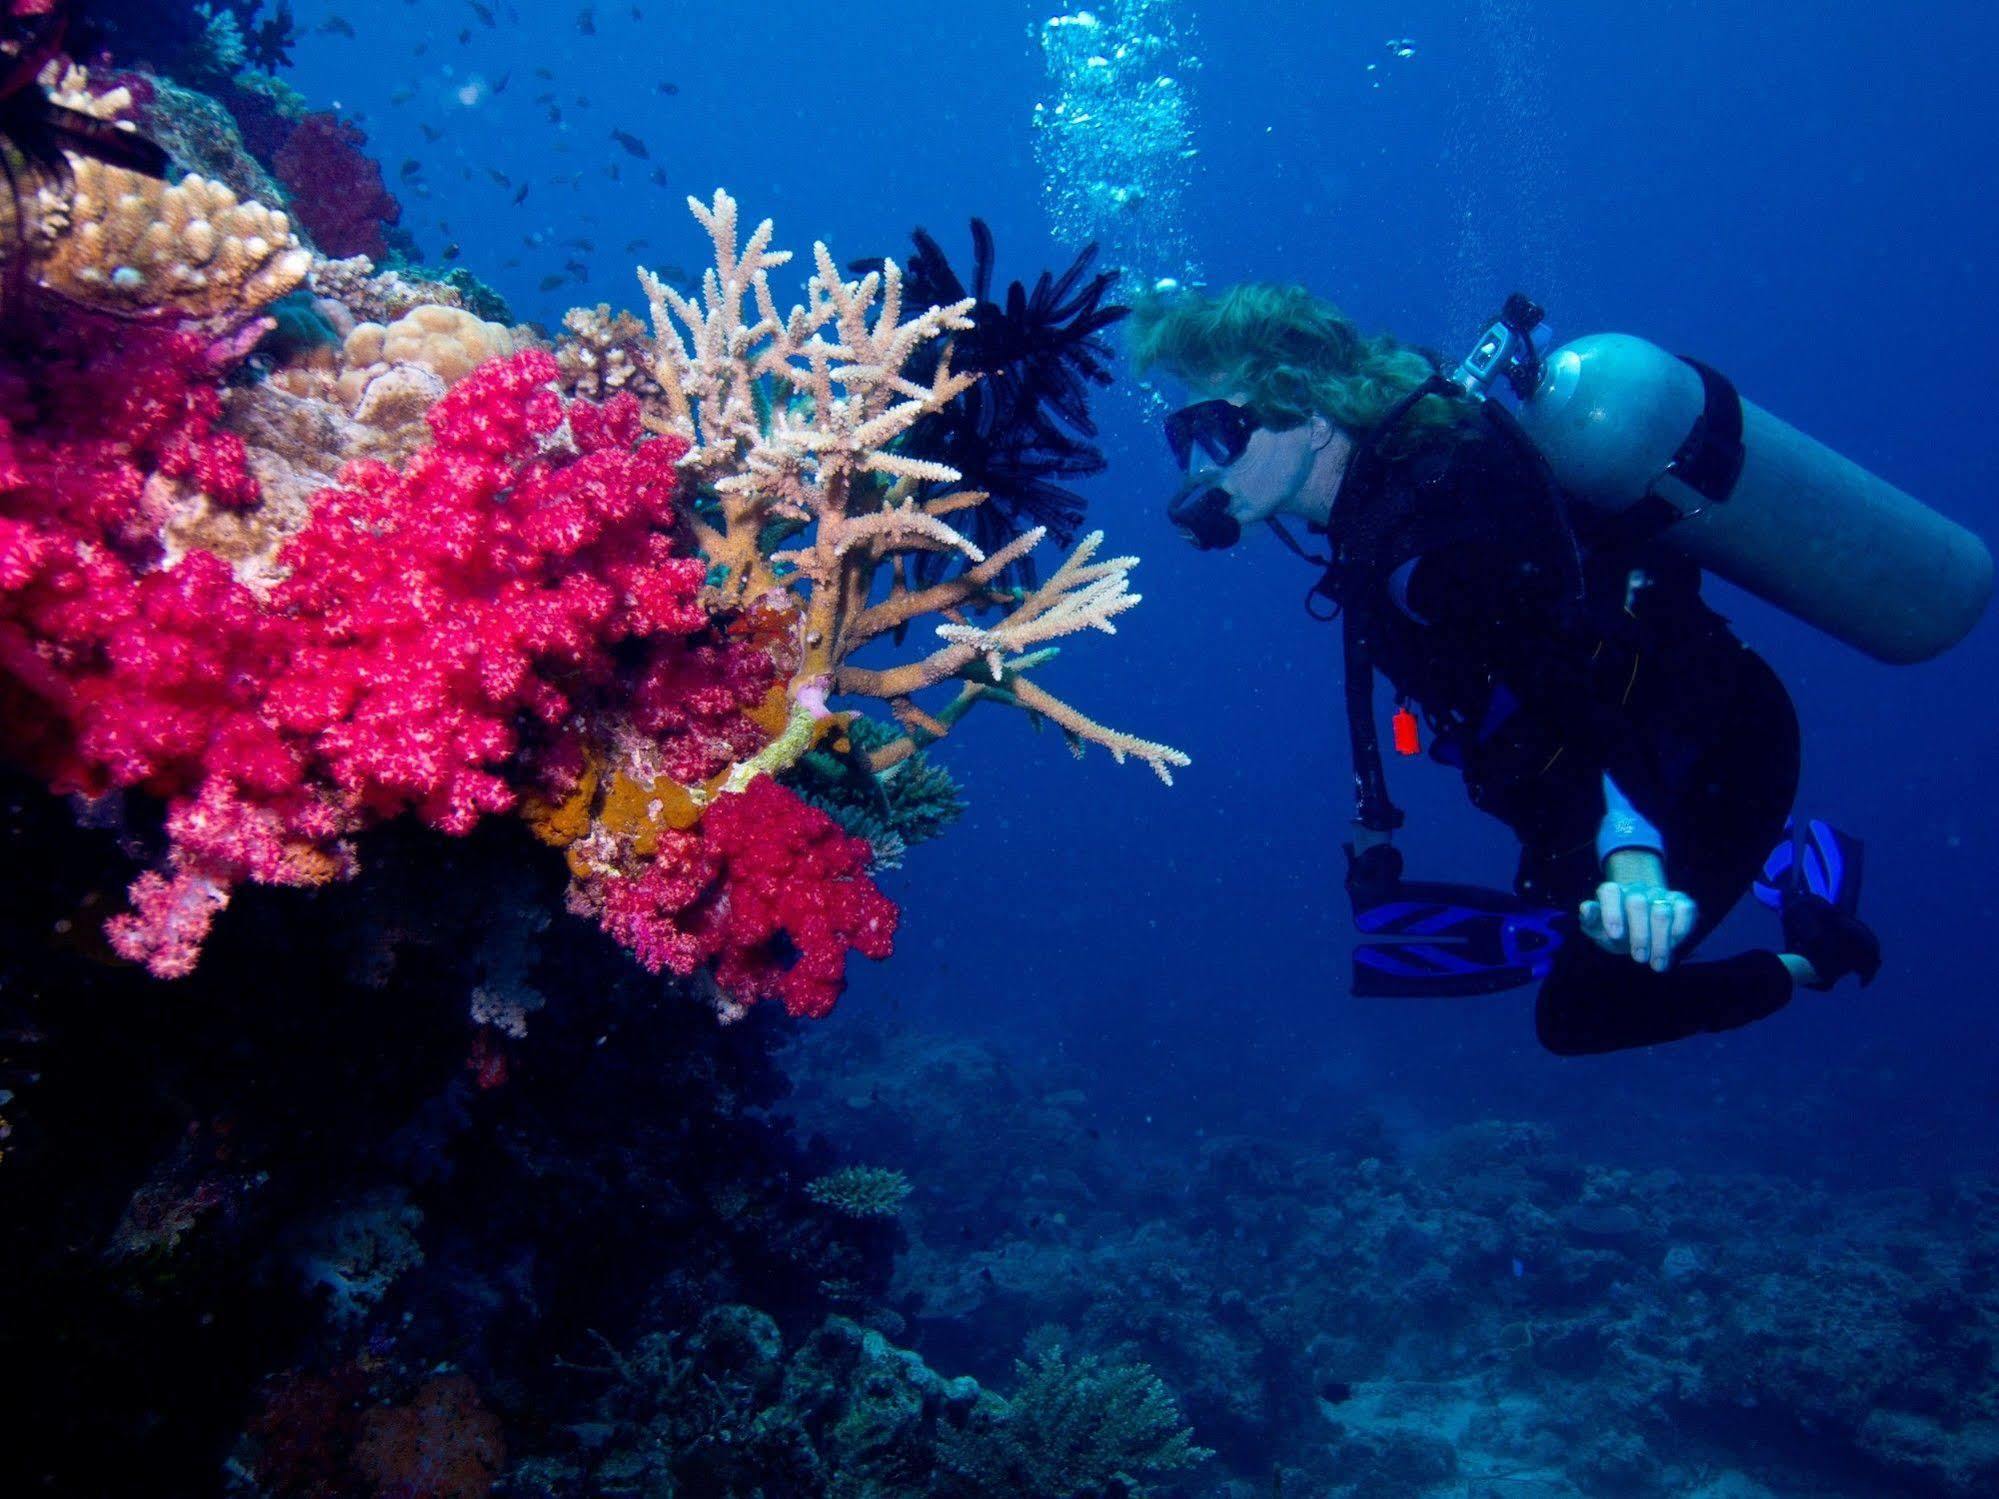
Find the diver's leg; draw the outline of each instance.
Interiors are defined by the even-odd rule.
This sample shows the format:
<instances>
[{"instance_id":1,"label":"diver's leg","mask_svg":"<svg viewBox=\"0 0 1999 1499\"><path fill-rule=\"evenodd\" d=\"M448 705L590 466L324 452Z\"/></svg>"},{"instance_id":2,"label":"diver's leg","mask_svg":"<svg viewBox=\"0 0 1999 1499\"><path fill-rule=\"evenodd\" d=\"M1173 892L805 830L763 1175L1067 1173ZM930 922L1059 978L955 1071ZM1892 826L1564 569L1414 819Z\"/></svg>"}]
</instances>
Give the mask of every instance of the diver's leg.
<instances>
[{"instance_id":1,"label":"diver's leg","mask_svg":"<svg viewBox=\"0 0 1999 1499\"><path fill-rule=\"evenodd\" d=\"M1664 1043L1703 1033L1732 1029L1766 1017L1790 1001L1794 983L1781 958L1772 951L1754 950L1723 959L1681 964L1659 974L1627 957L1607 953L1579 935L1563 951L1536 999L1536 1034L1546 1048L1559 1055L1582 1055Z\"/></svg>"},{"instance_id":2,"label":"diver's leg","mask_svg":"<svg viewBox=\"0 0 1999 1499\"><path fill-rule=\"evenodd\" d=\"M1733 700L1721 726L1729 736L1685 775L1677 803L1663 820L1670 876L1696 901L1701 916L1681 953L1693 951L1747 891L1769 850L1779 841L1797 790L1800 739L1794 709L1781 682L1762 660L1746 652ZM1677 963L1663 974L1604 950L1581 936L1572 923L1567 941L1537 999L1536 1030L1547 1049L1567 1056L1662 1043L1745 1025L1781 1009L1793 992L1792 975L1776 952L1756 950L1719 960ZM1573 891L1572 907L1593 892L1597 879L1593 851L1585 849L1564 873L1563 885Z\"/></svg>"}]
</instances>

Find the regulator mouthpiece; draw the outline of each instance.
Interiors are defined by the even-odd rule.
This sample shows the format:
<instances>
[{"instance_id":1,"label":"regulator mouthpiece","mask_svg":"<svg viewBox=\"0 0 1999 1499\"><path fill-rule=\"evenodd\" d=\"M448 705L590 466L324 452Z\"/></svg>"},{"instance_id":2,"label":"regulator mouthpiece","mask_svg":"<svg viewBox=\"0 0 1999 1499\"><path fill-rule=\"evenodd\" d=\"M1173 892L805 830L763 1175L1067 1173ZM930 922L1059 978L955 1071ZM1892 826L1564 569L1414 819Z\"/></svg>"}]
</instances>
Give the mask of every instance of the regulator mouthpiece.
<instances>
[{"instance_id":1,"label":"regulator mouthpiece","mask_svg":"<svg viewBox=\"0 0 1999 1499\"><path fill-rule=\"evenodd\" d=\"M1233 546L1241 539L1242 525L1229 511L1230 496L1225 489L1211 485L1203 488L1183 491L1168 506L1168 519L1190 543L1200 550L1222 550Z\"/></svg>"}]
</instances>

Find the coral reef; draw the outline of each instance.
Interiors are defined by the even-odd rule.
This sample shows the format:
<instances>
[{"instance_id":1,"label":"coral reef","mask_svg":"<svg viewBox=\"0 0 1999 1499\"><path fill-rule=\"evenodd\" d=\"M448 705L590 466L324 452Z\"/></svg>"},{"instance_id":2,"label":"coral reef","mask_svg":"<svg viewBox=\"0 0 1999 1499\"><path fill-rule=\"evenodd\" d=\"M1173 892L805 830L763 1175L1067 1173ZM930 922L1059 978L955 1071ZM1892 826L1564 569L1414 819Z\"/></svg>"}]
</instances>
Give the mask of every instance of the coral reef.
<instances>
[{"instance_id":1,"label":"coral reef","mask_svg":"<svg viewBox=\"0 0 1999 1499\"><path fill-rule=\"evenodd\" d=\"M646 324L629 312L615 312L605 303L592 308L572 308L565 316L555 349L565 392L573 396L601 400L628 389L649 407L663 401L663 392L651 373L652 347Z\"/></svg>"},{"instance_id":2,"label":"coral reef","mask_svg":"<svg viewBox=\"0 0 1999 1499\"><path fill-rule=\"evenodd\" d=\"M1544 1126L1490 1122L1399 1140L1366 1115L1319 1129L1215 1136L1182 1144L1101 1130L1087 1073L1038 1059L1012 1060L970 1041L854 1026L800 1038L785 1060L799 1087L794 1114L866 1158L918 1169L926 1186L898 1217L910 1243L896 1270L913 1341L931 1360L997 1379L991 1350L1053 1322L1074 1355L1143 1359L1169 1385L1224 1472L1199 1492L1263 1499L1276 1463L1286 1492L1376 1498L1533 1492L1553 1496L1925 1495L1971 1499L1999 1479L1994 1351L1999 1326L1999 1186L1974 1177L1920 1191L1840 1194L1771 1177L1617 1168L1564 1148Z\"/></svg>"},{"instance_id":3,"label":"coral reef","mask_svg":"<svg viewBox=\"0 0 1999 1499\"><path fill-rule=\"evenodd\" d=\"M955 777L920 751L876 773L869 768L866 758L900 739L898 731L856 714L846 726L846 752L824 746L807 752L785 779L803 800L829 814L846 832L867 842L872 856L871 871L900 868L910 847L942 835L967 809Z\"/></svg>"}]
</instances>

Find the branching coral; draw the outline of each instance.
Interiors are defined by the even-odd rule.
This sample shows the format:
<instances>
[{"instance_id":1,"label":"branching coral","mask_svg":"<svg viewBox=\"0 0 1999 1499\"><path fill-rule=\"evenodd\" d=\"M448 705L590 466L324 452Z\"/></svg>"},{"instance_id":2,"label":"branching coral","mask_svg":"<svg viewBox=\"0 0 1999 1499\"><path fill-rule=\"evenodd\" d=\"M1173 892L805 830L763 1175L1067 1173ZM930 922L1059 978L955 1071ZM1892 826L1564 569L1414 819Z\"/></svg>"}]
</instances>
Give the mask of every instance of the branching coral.
<instances>
[{"instance_id":1,"label":"branching coral","mask_svg":"<svg viewBox=\"0 0 1999 1499\"><path fill-rule=\"evenodd\" d=\"M998 580L1045 536L1037 526L988 553L945 519L983 503L984 494L956 491L957 471L902 451L901 438L967 390L973 377L957 373L935 342L968 329L972 298L905 317L902 274L893 261L853 282L843 279L825 245L817 245L805 302L780 315L768 276L790 256L773 248L769 220L740 242L735 202L719 191L711 204L689 203L713 241L717 258L697 297L687 297L648 272L640 276L651 306L656 344L653 372L666 397L659 426L690 444L685 466L712 498L695 527L704 555L719 575L713 591L726 606L781 595L798 610L799 661L786 691L795 713L818 714L829 692L881 697L912 735L874 755L877 765L893 764L926 739L947 733L957 714L989 691L1058 724L1076 749L1090 742L1144 761L1166 780L1187 758L1170 747L1107 729L1021 676L1050 657L1036 647L1088 628L1115 634L1114 618L1139 601L1127 588L1134 557L1094 560L1102 535L1088 536L1042 586L1024 597ZM925 614L943 614L939 647L919 660L888 668L863 668L851 658L869 642L901 632ZM965 683L952 710L934 715L917 706L915 694L954 679ZM941 555L955 560L958 571L926 586L912 578L911 560ZM927 383L906 373L927 350ZM992 623L974 624L971 612L1000 609ZM919 502L917 484L943 490Z\"/></svg>"}]
</instances>

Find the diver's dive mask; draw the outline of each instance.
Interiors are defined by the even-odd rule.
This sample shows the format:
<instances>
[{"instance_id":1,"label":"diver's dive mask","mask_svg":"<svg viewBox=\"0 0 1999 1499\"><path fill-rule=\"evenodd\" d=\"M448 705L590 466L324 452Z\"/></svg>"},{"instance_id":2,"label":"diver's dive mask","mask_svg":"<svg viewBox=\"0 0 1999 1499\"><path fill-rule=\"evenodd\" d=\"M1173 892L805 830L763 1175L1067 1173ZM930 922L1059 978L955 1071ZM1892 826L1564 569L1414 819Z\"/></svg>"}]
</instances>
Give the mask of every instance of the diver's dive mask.
<instances>
[{"instance_id":1,"label":"diver's dive mask","mask_svg":"<svg viewBox=\"0 0 1999 1499\"><path fill-rule=\"evenodd\" d=\"M1260 423L1247 407L1224 400L1217 399L1198 402L1175 411L1165 419L1163 434L1179 468L1188 469L1197 446L1215 468L1226 468L1241 458Z\"/></svg>"}]
</instances>

